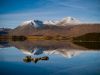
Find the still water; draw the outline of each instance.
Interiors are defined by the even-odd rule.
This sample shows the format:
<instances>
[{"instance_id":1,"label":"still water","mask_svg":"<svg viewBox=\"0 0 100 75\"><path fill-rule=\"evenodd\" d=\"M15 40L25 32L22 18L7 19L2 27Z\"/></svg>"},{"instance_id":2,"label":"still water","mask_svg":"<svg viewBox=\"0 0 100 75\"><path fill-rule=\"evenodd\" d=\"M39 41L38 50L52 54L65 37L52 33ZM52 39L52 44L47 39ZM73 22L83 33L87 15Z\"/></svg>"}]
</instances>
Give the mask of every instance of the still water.
<instances>
[{"instance_id":1,"label":"still water","mask_svg":"<svg viewBox=\"0 0 100 75\"><path fill-rule=\"evenodd\" d=\"M1 42L0 43L0 74L3 75L100 75L100 46L93 48L93 43L91 48L89 45L89 48L81 45L81 46L77 44L65 41L31 41L22 41L24 42L9 41L3 42L5 41ZM28 59L28 58L30 59L25 61L25 59ZM95 43L94 44L95 46Z\"/></svg>"}]
</instances>

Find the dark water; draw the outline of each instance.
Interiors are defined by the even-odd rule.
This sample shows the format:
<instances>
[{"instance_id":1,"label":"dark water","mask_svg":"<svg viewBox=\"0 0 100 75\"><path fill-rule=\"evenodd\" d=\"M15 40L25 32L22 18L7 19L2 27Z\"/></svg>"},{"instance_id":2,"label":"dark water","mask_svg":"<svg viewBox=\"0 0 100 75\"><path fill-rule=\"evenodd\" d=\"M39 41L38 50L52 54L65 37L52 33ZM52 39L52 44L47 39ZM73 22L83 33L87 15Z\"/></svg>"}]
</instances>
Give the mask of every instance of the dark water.
<instances>
[{"instance_id":1,"label":"dark water","mask_svg":"<svg viewBox=\"0 0 100 75\"><path fill-rule=\"evenodd\" d=\"M95 48L93 47L93 43L92 45L88 47L86 43L86 46L81 44L82 45L77 45L80 44L63 41L58 42L56 41L30 41L18 42L9 41L3 42L5 41L1 42L0 43L0 74L3 75L100 75L100 48L99 44L97 48ZM39 59L36 61L33 60L25 62L24 60L26 57L27 56L31 56L31 59ZM46 60L42 60L43 57L48 57L48 59ZM96 44L95 42L94 44Z\"/></svg>"}]
</instances>

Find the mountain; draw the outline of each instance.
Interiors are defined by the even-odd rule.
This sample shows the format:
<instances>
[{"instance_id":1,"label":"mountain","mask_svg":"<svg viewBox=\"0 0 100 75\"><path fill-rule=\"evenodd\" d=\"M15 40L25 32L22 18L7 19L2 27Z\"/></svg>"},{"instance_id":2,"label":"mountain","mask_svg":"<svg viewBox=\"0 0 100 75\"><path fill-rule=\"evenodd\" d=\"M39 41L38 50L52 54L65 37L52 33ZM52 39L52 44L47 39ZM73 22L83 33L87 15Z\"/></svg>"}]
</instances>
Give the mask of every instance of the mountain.
<instances>
[{"instance_id":1,"label":"mountain","mask_svg":"<svg viewBox=\"0 0 100 75\"><path fill-rule=\"evenodd\" d=\"M44 20L43 24L50 25L57 25L58 22L59 24L59 21L49 20L45 21Z\"/></svg>"},{"instance_id":2,"label":"mountain","mask_svg":"<svg viewBox=\"0 0 100 75\"><path fill-rule=\"evenodd\" d=\"M33 26L34 28L38 28L43 26L43 22L39 20L29 20L31 21L26 21L21 24L20 26L24 26L29 25Z\"/></svg>"},{"instance_id":3,"label":"mountain","mask_svg":"<svg viewBox=\"0 0 100 75\"><path fill-rule=\"evenodd\" d=\"M13 36L11 35L19 36L24 35L22 36L35 35L50 36L60 36L71 37L75 37L83 35L87 33L92 33L96 32L94 33L100 32L100 24L88 24L82 23L78 20L75 18L70 17L66 17L66 18L61 19L63 20L55 21L47 21L33 20L23 22L22 24L9 32L9 35Z\"/></svg>"},{"instance_id":4,"label":"mountain","mask_svg":"<svg viewBox=\"0 0 100 75\"><path fill-rule=\"evenodd\" d=\"M65 17L67 18L64 18L61 20L56 21L54 20L43 21L37 20L31 20L23 22L20 26L17 27L21 27L30 26L36 28L41 28L45 25L54 25L59 26L57 25L61 26L59 25L63 26L61 25L65 26L66 24L70 24L74 25L75 24L79 24L81 22L75 18L69 17Z\"/></svg>"},{"instance_id":5,"label":"mountain","mask_svg":"<svg viewBox=\"0 0 100 75\"><path fill-rule=\"evenodd\" d=\"M31 20L23 22L20 26L32 25L36 28L41 27L44 25L59 25L63 26L61 25L65 26L67 24L74 24L72 25L79 24L81 22L75 18L70 17L66 17L60 20L48 20L44 21L36 20Z\"/></svg>"},{"instance_id":6,"label":"mountain","mask_svg":"<svg viewBox=\"0 0 100 75\"><path fill-rule=\"evenodd\" d=\"M67 24L72 22L74 22L72 23L76 22L76 19L69 17L63 19L62 20L56 21L47 21L33 20L26 21L24 22L19 26L14 29L10 32L10 35L32 35L39 34L43 34L50 35L48 34L52 35L53 33L56 34L63 34L61 33L63 32L67 32L70 28L68 27L60 27L63 26L65 24L69 25ZM41 29L41 31L36 30L38 29ZM56 33L56 31L60 31L58 33ZM47 33L45 32L49 32L49 34ZM62 32L61 31L59 30L62 30ZM64 30L62 29L64 28ZM66 28L66 31L65 30Z\"/></svg>"},{"instance_id":7,"label":"mountain","mask_svg":"<svg viewBox=\"0 0 100 75\"><path fill-rule=\"evenodd\" d=\"M3 35L1 36L8 35L9 31L13 30L9 28L0 28L0 36Z\"/></svg>"},{"instance_id":8,"label":"mountain","mask_svg":"<svg viewBox=\"0 0 100 75\"><path fill-rule=\"evenodd\" d=\"M84 35L90 33L100 33L100 24L79 24L75 26L73 26L70 30L69 32L68 30L69 36L76 37Z\"/></svg>"},{"instance_id":9,"label":"mountain","mask_svg":"<svg viewBox=\"0 0 100 75\"><path fill-rule=\"evenodd\" d=\"M26 35L26 34L30 35L34 32L31 32L38 28L42 28L43 26L43 22L38 20L28 20L30 21L26 21L22 23L22 24L17 27L13 29L9 32L9 35L14 35L18 34L22 35Z\"/></svg>"},{"instance_id":10,"label":"mountain","mask_svg":"<svg viewBox=\"0 0 100 75\"><path fill-rule=\"evenodd\" d=\"M65 25L69 24L67 25L73 25L80 24L80 21L75 18L70 17L66 17L64 18L57 23L57 25L67 26Z\"/></svg>"},{"instance_id":11,"label":"mountain","mask_svg":"<svg viewBox=\"0 0 100 75\"><path fill-rule=\"evenodd\" d=\"M19 27L22 27L30 25L31 26L35 28L41 28L43 26L43 22L38 20L28 20L30 21L26 21L22 23Z\"/></svg>"},{"instance_id":12,"label":"mountain","mask_svg":"<svg viewBox=\"0 0 100 75\"><path fill-rule=\"evenodd\" d=\"M71 37L75 37L83 35L89 33L100 33L100 24L80 24L76 25L72 25L62 26L51 25L47 25L43 26L43 28L38 29L33 27L32 25L28 25L20 27L17 27L9 32L9 35L13 36L11 35L15 36L13 35L18 36L23 36L21 35L25 36L32 35L30 36L36 35L49 36L53 37L56 36L54 37L58 36Z\"/></svg>"},{"instance_id":13,"label":"mountain","mask_svg":"<svg viewBox=\"0 0 100 75\"><path fill-rule=\"evenodd\" d=\"M75 18L71 17L66 17L60 20L55 21L53 20L44 21L43 23L49 25L56 25L59 26L57 25L62 26L66 26L68 24L72 25L79 24L80 24L80 21Z\"/></svg>"}]
</instances>

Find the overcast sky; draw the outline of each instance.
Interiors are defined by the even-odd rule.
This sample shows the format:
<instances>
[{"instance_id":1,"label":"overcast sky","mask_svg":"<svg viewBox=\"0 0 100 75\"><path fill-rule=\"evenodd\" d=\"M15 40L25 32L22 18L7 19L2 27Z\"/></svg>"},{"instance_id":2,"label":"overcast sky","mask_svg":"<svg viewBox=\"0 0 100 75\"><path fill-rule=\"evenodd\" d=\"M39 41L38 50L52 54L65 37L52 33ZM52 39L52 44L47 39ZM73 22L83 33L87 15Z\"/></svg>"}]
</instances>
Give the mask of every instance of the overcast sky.
<instances>
[{"instance_id":1,"label":"overcast sky","mask_svg":"<svg viewBox=\"0 0 100 75\"><path fill-rule=\"evenodd\" d=\"M100 24L100 0L0 0L0 27L9 27L13 28L19 25L24 21L33 19L46 20L58 20L68 16L74 17L78 19L83 22L99 22Z\"/></svg>"}]
</instances>

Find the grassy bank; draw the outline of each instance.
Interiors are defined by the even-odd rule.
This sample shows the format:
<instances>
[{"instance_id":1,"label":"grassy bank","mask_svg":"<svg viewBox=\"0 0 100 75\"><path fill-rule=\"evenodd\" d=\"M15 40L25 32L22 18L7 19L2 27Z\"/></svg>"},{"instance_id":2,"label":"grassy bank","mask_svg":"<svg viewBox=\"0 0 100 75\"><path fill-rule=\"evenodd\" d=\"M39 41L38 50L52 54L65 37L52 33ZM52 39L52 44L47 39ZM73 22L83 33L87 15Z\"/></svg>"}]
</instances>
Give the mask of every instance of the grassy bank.
<instances>
[{"instance_id":1,"label":"grassy bank","mask_svg":"<svg viewBox=\"0 0 100 75\"><path fill-rule=\"evenodd\" d=\"M88 33L86 34L78 37L74 37L73 40L75 42L100 42L100 33Z\"/></svg>"}]
</instances>

